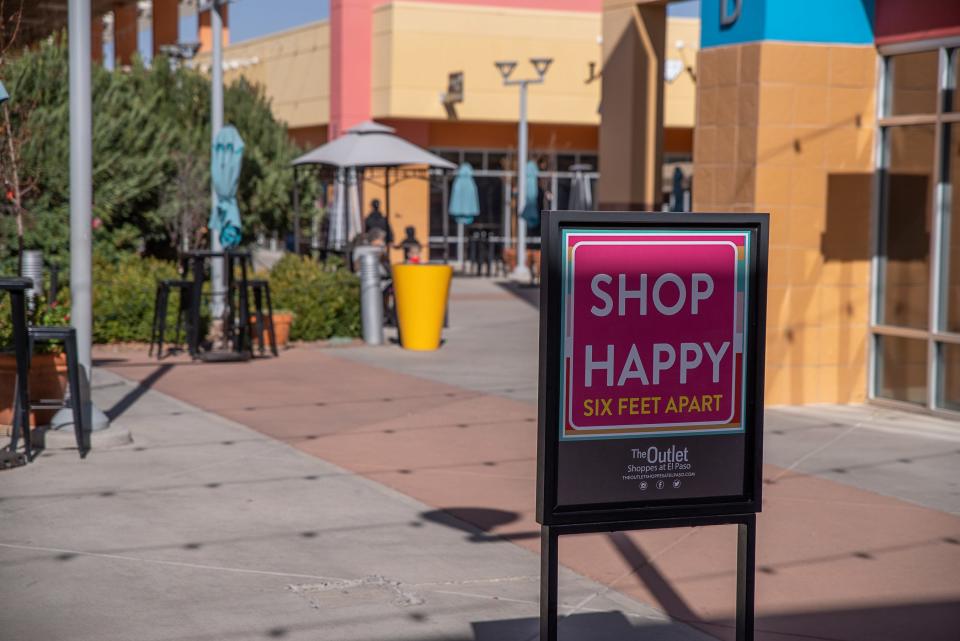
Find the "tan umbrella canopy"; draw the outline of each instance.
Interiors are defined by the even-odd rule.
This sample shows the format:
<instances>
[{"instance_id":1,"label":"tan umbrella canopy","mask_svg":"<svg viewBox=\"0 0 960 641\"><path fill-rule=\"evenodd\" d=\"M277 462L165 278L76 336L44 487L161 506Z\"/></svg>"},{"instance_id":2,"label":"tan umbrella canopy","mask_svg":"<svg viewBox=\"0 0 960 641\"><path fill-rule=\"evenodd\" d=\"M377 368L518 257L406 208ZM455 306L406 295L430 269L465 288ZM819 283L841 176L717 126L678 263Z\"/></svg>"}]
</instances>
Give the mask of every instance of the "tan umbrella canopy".
<instances>
[{"instance_id":1,"label":"tan umbrella canopy","mask_svg":"<svg viewBox=\"0 0 960 641\"><path fill-rule=\"evenodd\" d=\"M452 170L456 168L454 164L413 144L395 134L395 129L372 121L366 121L347 130L344 135L313 150L292 161L294 166L316 164L347 168L384 167L395 167L407 165L424 165L434 168Z\"/></svg>"},{"instance_id":2,"label":"tan umbrella canopy","mask_svg":"<svg viewBox=\"0 0 960 641\"><path fill-rule=\"evenodd\" d=\"M385 172L385 212L389 225L390 211L390 175L392 169L404 166L426 166L430 168L445 170L455 170L456 165L396 135L394 128L372 121L365 121L345 131L344 135L313 150L295 159L292 163L295 172L294 189L294 237L295 251L299 251L299 198L297 188L296 169L304 165L320 165L342 169L384 168Z\"/></svg>"}]
</instances>

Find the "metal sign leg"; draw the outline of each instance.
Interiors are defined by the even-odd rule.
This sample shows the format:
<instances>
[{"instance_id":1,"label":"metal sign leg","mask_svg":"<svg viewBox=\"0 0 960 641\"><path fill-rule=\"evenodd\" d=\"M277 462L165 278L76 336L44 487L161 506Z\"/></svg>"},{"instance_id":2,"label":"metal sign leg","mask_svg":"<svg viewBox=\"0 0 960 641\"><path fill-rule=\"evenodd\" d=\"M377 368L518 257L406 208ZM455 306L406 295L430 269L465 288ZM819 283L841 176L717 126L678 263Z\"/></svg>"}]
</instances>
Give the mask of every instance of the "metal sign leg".
<instances>
[{"instance_id":1,"label":"metal sign leg","mask_svg":"<svg viewBox=\"0 0 960 641\"><path fill-rule=\"evenodd\" d=\"M756 517L753 513L745 517L743 522L738 524L737 582L736 627L736 641L754 641L755 563L756 535Z\"/></svg>"},{"instance_id":2,"label":"metal sign leg","mask_svg":"<svg viewBox=\"0 0 960 641\"><path fill-rule=\"evenodd\" d=\"M558 560L558 532L550 526L542 526L541 531L541 582L540 605L540 641L557 641Z\"/></svg>"},{"instance_id":3,"label":"metal sign leg","mask_svg":"<svg viewBox=\"0 0 960 641\"><path fill-rule=\"evenodd\" d=\"M678 527L692 527L737 524L738 529L735 640L740 641L754 641L755 560L756 548L756 514L730 516L668 519L620 523L620 527L612 528L595 524L564 526L541 526L540 636L540 641L558 641L558 541L561 534L579 534L595 532L617 532Z\"/></svg>"}]
</instances>

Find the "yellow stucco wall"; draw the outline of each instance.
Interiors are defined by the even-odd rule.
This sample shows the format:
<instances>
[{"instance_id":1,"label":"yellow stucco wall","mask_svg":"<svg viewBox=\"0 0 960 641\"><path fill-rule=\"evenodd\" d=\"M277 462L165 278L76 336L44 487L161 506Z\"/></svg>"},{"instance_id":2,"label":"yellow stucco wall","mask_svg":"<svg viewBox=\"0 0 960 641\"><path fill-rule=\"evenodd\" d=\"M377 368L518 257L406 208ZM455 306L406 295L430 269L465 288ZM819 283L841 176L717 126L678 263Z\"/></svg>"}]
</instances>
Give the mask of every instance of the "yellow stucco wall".
<instances>
[{"instance_id":1,"label":"yellow stucco wall","mask_svg":"<svg viewBox=\"0 0 960 641\"><path fill-rule=\"evenodd\" d=\"M600 14L411 2L394 2L374 10L373 112L375 117L447 119L438 95L446 89L448 72L464 72L465 101L457 106L458 118L468 120L515 121L517 117L518 91L516 87L505 87L493 61L506 59L519 61L515 77L532 77L536 75L528 60L535 56L552 57L554 61L543 85L530 87L529 118L539 122L598 124L599 83L595 81L587 85L588 64L600 60Z\"/></svg>"},{"instance_id":2,"label":"yellow stucco wall","mask_svg":"<svg viewBox=\"0 0 960 641\"><path fill-rule=\"evenodd\" d=\"M770 213L770 242L767 314L766 399L768 403L860 402L866 395L870 252L870 212L875 126L875 85L876 51L871 47L766 42L713 48L700 52L697 122L694 141L694 209L701 211L761 211Z\"/></svg>"},{"instance_id":3,"label":"yellow stucco wall","mask_svg":"<svg viewBox=\"0 0 960 641\"><path fill-rule=\"evenodd\" d=\"M535 123L599 124L600 79L587 83L591 61L599 73L601 14L412 2L393 2L374 10L371 95L373 117L430 120L449 120L439 97L446 89L448 73L458 71L465 73L465 99L456 109L459 121L516 122L518 105L518 89L504 86L493 61L501 59L520 60L515 76L526 77L534 73L527 60L534 55L555 58L544 85L530 88L529 117ZM224 73L228 83L240 74L264 86L276 116L294 128L324 125L329 121L329 23L322 21L228 46L224 54L225 62L238 65ZM665 124L669 127L693 127L694 119L695 84L685 71L665 86ZM675 45L678 40L684 41L683 58L695 67L699 36L699 20L678 18L668 20L667 59L682 58ZM205 53L196 59L200 65L210 64Z\"/></svg>"},{"instance_id":4,"label":"yellow stucco wall","mask_svg":"<svg viewBox=\"0 0 960 641\"><path fill-rule=\"evenodd\" d=\"M668 127L693 127L695 122L696 100L696 83L694 79L697 73L696 64L699 49L700 35L700 20L695 18L668 18L665 49L667 67L673 64L678 65L683 69L674 80L665 79L664 106L664 124Z\"/></svg>"},{"instance_id":5,"label":"yellow stucco wall","mask_svg":"<svg viewBox=\"0 0 960 641\"><path fill-rule=\"evenodd\" d=\"M264 87L275 115L293 128L307 127L325 124L329 121L329 58L330 54L328 21L321 21L228 46L224 52L224 61L227 66L224 76L226 84L241 76ZM209 64L209 54L201 54L196 61L202 67Z\"/></svg>"}]
</instances>

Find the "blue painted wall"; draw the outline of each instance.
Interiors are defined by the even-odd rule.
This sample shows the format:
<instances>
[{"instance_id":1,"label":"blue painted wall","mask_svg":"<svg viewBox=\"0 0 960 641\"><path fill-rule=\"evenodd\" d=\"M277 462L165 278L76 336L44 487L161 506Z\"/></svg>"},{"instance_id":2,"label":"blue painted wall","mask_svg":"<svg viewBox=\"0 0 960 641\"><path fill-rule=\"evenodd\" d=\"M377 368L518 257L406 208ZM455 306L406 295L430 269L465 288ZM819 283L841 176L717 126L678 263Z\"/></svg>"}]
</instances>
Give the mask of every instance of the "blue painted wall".
<instances>
[{"instance_id":1,"label":"blue painted wall","mask_svg":"<svg viewBox=\"0 0 960 641\"><path fill-rule=\"evenodd\" d=\"M742 0L741 14L736 22L727 27L720 27L720 12L721 2L727 2L731 13L734 5L733 0L701 0L701 48L767 40L795 42L846 44L873 44L873 31L874 0Z\"/></svg>"}]
</instances>

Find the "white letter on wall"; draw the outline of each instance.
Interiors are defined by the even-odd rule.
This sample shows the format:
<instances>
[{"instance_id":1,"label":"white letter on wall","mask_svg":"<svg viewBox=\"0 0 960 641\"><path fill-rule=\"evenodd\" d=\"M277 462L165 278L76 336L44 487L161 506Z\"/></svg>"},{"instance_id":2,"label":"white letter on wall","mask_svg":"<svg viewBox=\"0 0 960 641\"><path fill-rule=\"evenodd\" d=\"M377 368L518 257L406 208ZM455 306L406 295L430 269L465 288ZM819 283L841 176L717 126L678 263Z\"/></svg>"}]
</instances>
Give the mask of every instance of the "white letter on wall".
<instances>
[{"instance_id":1,"label":"white letter on wall","mask_svg":"<svg viewBox=\"0 0 960 641\"><path fill-rule=\"evenodd\" d=\"M691 315L698 315L698 305L700 301L708 299L712 294L714 290L714 282L710 275L702 273L693 273L692 278ZM702 290L699 287L700 282L706 284L706 288Z\"/></svg>"},{"instance_id":2,"label":"white letter on wall","mask_svg":"<svg viewBox=\"0 0 960 641\"><path fill-rule=\"evenodd\" d=\"M611 296L600 288L600 283L609 284L612 282L612 276L601 273L594 276L591 282L591 290L594 295L603 301L603 307L591 306L591 312L596 316L603 317L608 315L612 311L613 303Z\"/></svg>"},{"instance_id":3,"label":"white letter on wall","mask_svg":"<svg viewBox=\"0 0 960 641\"><path fill-rule=\"evenodd\" d=\"M592 387L592 374L594 370L606 370L606 384L609 388L613 386L614 363L614 347L611 343L607 348L607 359L603 361L593 361L593 350L591 345L586 345L585 380L585 387Z\"/></svg>"},{"instance_id":4,"label":"white letter on wall","mask_svg":"<svg viewBox=\"0 0 960 641\"><path fill-rule=\"evenodd\" d=\"M628 290L626 287L626 274L619 274L619 281L618 310L618 316L625 316L625 303L628 298L640 298L640 315L647 315L647 302L646 298L647 282L647 274L640 274L640 288L636 290Z\"/></svg>"},{"instance_id":5,"label":"white letter on wall","mask_svg":"<svg viewBox=\"0 0 960 641\"><path fill-rule=\"evenodd\" d=\"M681 384L686 384L687 380L687 374L689 370L697 368L701 364L703 355L701 348L698 343L682 342L680 348L681 353L680 368L680 380ZM687 356L692 353L696 356L692 359Z\"/></svg>"},{"instance_id":6,"label":"white letter on wall","mask_svg":"<svg viewBox=\"0 0 960 641\"><path fill-rule=\"evenodd\" d=\"M713 364L713 369L712 382L717 383L719 380L719 372L720 362L730 345L729 340L722 343L719 352L714 352L712 345L708 342L704 342L704 347Z\"/></svg>"},{"instance_id":7,"label":"white letter on wall","mask_svg":"<svg viewBox=\"0 0 960 641\"><path fill-rule=\"evenodd\" d=\"M673 366L676 361L676 354L674 349L670 344L664 343L655 343L653 347L654 364L653 365L653 384L659 384L660 380L660 372L668 369ZM661 360L660 355L665 353L669 358L666 360Z\"/></svg>"},{"instance_id":8,"label":"white letter on wall","mask_svg":"<svg viewBox=\"0 0 960 641\"><path fill-rule=\"evenodd\" d=\"M686 288L680 277L673 273L665 273L658 278L654 285L652 294L654 305L660 313L669 316L674 315L679 312L686 300ZM668 282L672 283L677 286L679 294L677 302L673 305L668 307L663 305L660 295L660 291L663 285Z\"/></svg>"}]
</instances>

